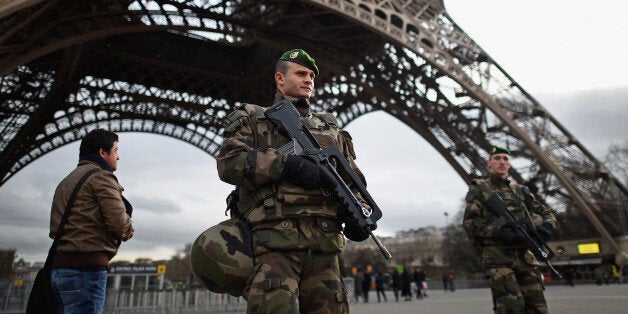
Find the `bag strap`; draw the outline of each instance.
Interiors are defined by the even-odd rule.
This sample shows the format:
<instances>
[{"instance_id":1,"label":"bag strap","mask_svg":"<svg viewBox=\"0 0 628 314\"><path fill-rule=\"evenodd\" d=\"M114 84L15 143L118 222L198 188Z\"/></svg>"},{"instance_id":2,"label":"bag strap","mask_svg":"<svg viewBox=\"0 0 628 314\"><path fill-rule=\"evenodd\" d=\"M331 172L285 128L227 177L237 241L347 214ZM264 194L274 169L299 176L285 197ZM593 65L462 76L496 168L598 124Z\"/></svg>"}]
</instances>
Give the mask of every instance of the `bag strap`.
<instances>
[{"instance_id":1,"label":"bag strap","mask_svg":"<svg viewBox=\"0 0 628 314\"><path fill-rule=\"evenodd\" d=\"M81 187L88 178L93 174L97 172L103 170L99 168L97 169L93 169L86 173L79 181L75 187L69 199L64 211L63 215L53 242L49 250L47 258L43 268L51 268L52 260L56 251L56 248L61 237L65 224L67 223L70 212L76 198Z\"/></svg>"}]
</instances>

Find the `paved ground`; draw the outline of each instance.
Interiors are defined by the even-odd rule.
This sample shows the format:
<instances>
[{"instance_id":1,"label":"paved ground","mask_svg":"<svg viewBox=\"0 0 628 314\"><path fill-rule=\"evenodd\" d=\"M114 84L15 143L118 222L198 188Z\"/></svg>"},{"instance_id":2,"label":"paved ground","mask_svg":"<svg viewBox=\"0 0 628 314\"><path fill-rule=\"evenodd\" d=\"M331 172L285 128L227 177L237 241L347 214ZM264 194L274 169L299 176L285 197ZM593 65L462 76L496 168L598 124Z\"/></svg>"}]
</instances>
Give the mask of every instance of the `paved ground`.
<instances>
[{"instance_id":1,"label":"paved ground","mask_svg":"<svg viewBox=\"0 0 628 314\"><path fill-rule=\"evenodd\" d=\"M491 298L489 289L459 289L454 292L445 292L441 290L428 291L428 297L422 300L403 301L395 302L391 291L387 291L388 302L383 302L378 303L375 292L371 291L369 297L370 303L350 303L350 310L351 314L394 314L398 313L439 314L492 314ZM628 314L628 284L618 285L608 285L598 286L591 284L573 287L561 286L548 286L546 292L550 314L573 314L588 313L597 314ZM194 308L182 308L176 309L156 308L140 310L134 309L117 310L112 312L105 312L111 314L145 314L149 313L180 314L217 313L235 314L245 313L245 304L237 308L223 309L215 309L211 311Z\"/></svg>"},{"instance_id":2,"label":"paved ground","mask_svg":"<svg viewBox=\"0 0 628 314\"><path fill-rule=\"evenodd\" d=\"M489 289L459 289L454 292L428 291L428 297L421 300L414 299L409 302L403 301L395 302L392 292L387 292L388 302L378 303L375 292L371 291L369 297L369 303L351 303L350 308L351 313L362 314L392 314L396 313L449 314L472 313L470 314L492 313L492 307ZM548 302L550 314L571 314L584 313L607 314L628 314L628 284L619 285L615 284L599 286L593 285L580 285L575 287L559 286L551 286L546 288L546 298Z\"/></svg>"}]
</instances>

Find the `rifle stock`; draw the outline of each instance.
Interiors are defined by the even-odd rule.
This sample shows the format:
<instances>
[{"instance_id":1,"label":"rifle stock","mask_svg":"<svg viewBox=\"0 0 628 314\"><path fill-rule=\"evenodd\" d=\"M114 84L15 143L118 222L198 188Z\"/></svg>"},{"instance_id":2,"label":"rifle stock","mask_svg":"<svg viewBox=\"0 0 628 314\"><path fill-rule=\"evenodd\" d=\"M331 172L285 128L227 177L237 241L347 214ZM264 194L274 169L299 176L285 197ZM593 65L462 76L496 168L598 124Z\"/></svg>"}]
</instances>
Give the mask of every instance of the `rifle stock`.
<instances>
[{"instance_id":1,"label":"rifle stock","mask_svg":"<svg viewBox=\"0 0 628 314\"><path fill-rule=\"evenodd\" d=\"M348 161L336 146L321 148L307 127L300 122L298 112L291 102L285 100L274 104L266 110L264 114L279 130L292 139L292 142L278 149L278 153L287 154L293 153L299 155L306 156L317 163L326 176L331 180L333 193L336 197L342 212L340 218L345 224L349 224L374 240L380 251L387 260L392 256L379 240L372 232L376 227L376 221L382 217L382 212L374 201L361 180L350 166ZM356 189L362 197L367 206L363 205L361 200L353 193L352 189ZM348 178L349 183L343 179L342 175Z\"/></svg>"},{"instance_id":2,"label":"rifle stock","mask_svg":"<svg viewBox=\"0 0 628 314\"><path fill-rule=\"evenodd\" d=\"M492 193L485 202L485 205L500 216L508 225L512 226L519 235L524 241L525 245L534 255L538 260L546 264L548 267L556 277L561 278L562 277L555 268L551 265L550 260L554 255L554 253L551 249L541 238L534 229L528 231L531 227L526 227L519 224L509 211L503 206L503 200L498 193Z\"/></svg>"}]
</instances>

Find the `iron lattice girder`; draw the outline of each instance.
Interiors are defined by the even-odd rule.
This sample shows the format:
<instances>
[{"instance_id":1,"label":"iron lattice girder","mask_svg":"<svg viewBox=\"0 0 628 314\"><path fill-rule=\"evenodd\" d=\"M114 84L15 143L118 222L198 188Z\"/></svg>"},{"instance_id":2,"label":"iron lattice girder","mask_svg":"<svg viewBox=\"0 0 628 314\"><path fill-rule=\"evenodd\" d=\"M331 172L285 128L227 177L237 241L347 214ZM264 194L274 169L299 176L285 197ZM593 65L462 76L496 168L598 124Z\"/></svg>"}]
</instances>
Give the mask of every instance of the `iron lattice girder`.
<instances>
[{"instance_id":1,"label":"iron lattice girder","mask_svg":"<svg viewBox=\"0 0 628 314\"><path fill-rule=\"evenodd\" d=\"M382 110L397 118L425 138L452 166L466 182L482 175L488 143L508 143L515 154L518 171L513 175L518 181L530 183L548 204L559 213L573 212L577 207L603 236L626 234L627 193L625 187L455 24L445 11L441 1L172 1L30 1L0 5L0 69L3 94L0 105L0 130L3 141L0 146L0 175L3 183L26 165L51 150L78 139L88 129L98 126L118 131L137 131L163 134L187 141L214 156L221 141L222 118L239 102L269 103L273 93L272 76L275 57L285 50L299 45L314 55L322 69L315 107L336 113L343 126L370 111Z\"/></svg>"}]
</instances>

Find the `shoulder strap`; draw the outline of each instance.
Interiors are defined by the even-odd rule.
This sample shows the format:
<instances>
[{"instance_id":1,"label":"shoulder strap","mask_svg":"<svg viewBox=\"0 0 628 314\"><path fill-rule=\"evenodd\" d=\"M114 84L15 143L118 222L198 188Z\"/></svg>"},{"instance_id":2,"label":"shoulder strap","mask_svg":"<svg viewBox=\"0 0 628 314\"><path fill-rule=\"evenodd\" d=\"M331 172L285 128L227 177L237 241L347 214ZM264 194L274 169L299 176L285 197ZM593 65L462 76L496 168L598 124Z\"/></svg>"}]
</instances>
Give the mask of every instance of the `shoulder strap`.
<instances>
[{"instance_id":1,"label":"shoulder strap","mask_svg":"<svg viewBox=\"0 0 628 314\"><path fill-rule=\"evenodd\" d=\"M313 112L313 115L317 117L323 121L324 122L334 127L338 127L338 123L337 120L334 115L328 112L324 111L320 112Z\"/></svg>"},{"instance_id":2,"label":"shoulder strap","mask_svg":"<svg viewBox=\"0 0 628 314\"><path fill-rule=\"evenodd\" d=\"M521 186L521 192L523 195L523 201L527 210L526 209L526 213L530 222L533 223L532 216L533 211L534 213L534 205L532 201L532 196L531 194L528 186Z\"/></svg>"},{"instance_id":3,"label":"shoulder strap","mask_svg":"<svg viewBox=\"0 0 628 314\"><path fill-rule=\"evenodd\" d=\"M513 192L526 206L529 212L533 210L531 201L531 197L530 192L528 187L518 184L514 183L516 182L511 182L510 186Z\"/></svg>"},{"instance_id":4,"label":"shoulder strap","mask_svg":"<svg viewBox=\"0 0 628 314\"><path fill-rule=\"evenodd\" d=\"M93 169L86 173L79 181L75 187L69 199L64 211L63 215L53 242L49 251L48 256L44 265L44 268L50 268L56 249L65 225L67 223L70 212L77 195L81 187L88 178L93 174L103 169Z\"/></svg>"},{"instance_id":5,"label":"shoulder strap","mask_svg":"<svg viewBox=\"0 0 628 314\"><path fill-rule=\"evenodd\" d=\"M277 132L268 132L273 126L269 123L267 119L264 115L266 108L253 104L245 103L243 105L243 109L248 116L250 122L250 126L251 130L254 134L253 135L255 147L272 147L273 141L276 141Z\"/></svg>"},{"instance_id":6,"label":"shoulder strap","mask_svg":"<svg viewBox=\"0 0 628 314\"><path fill-rule=\"evenodd\" d=\"M243 103L243 110L247 112L250 115L255 115L255 117L259 120L266 120L264 113L266 109L266 108L253 104L247 103Z\"/></svg>"},{"instance_id":7,"label":"shoulder strap","mask_svg":"<svg viewBox=\"0 0 628 314\"><path fill-rule=\"evenodd\" d=\"M472 179L472 184L474 184L478 186L481 191L481 192L485 192L490 189L490 184L488 179L474 179L473 181Z\"/></svg>"}]
</instances>

